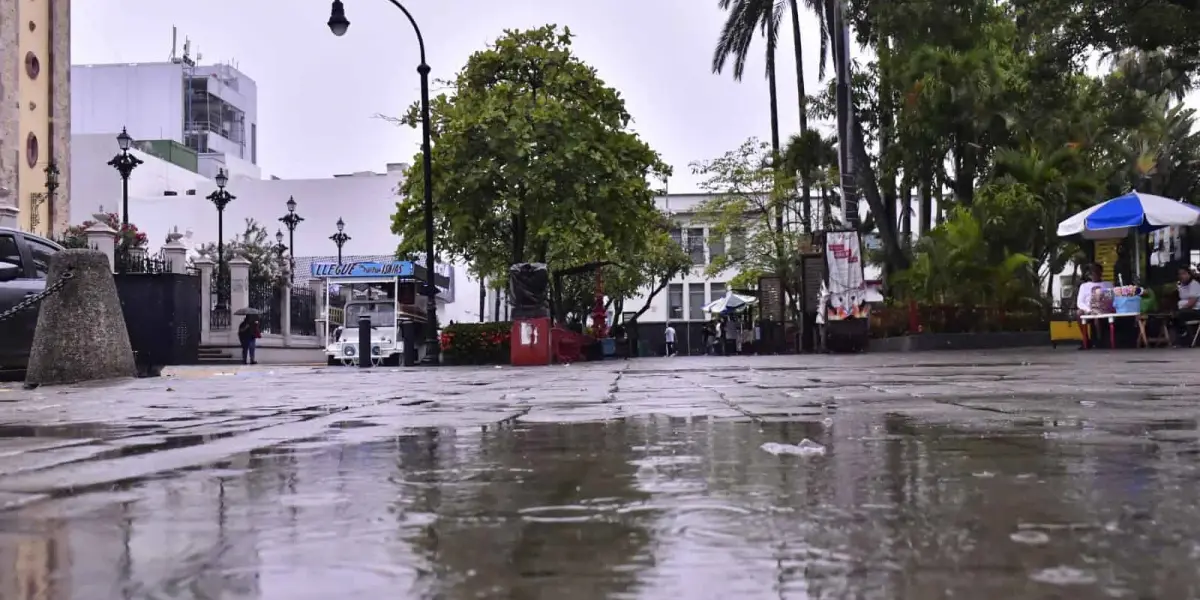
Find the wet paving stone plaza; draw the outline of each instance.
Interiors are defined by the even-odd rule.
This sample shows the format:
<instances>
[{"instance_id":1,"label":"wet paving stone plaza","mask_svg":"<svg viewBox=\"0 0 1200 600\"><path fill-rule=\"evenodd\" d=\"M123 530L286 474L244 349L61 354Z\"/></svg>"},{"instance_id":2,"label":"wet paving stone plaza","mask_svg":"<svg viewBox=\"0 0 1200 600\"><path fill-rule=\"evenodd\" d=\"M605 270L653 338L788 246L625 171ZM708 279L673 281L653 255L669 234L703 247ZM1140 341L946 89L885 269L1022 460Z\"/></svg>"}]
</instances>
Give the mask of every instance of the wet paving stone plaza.
<instances>
[{"instance_id":1,"label":"wet paving stone plaza","mask_svg":"<svg viewBox=\"0 0 1200 600\"><path fill-rule=\"evenodd\" d=\"M656 359L534 368L351 369L347 368L182 369L167 377L71 388L0 388L0 598L5 600L475 598L773 598L936 599L1094 598L1183 599L1200 597L1200 353L1188 351L1089 352L1053 351Z\"/></svg>"}]
</instances>

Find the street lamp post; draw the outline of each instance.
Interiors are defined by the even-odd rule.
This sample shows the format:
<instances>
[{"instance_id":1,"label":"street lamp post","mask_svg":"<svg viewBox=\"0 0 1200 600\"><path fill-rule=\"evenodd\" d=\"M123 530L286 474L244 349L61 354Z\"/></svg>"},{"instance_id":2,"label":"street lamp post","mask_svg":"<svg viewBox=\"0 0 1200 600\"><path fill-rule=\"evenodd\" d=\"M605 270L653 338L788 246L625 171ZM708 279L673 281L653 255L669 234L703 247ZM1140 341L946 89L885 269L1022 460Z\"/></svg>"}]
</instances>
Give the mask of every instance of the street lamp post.
<instances>
[{"instance_id":1,"label":"street lamp post","mask_svg":"<svg viewBox=\"0 0 1200 600\"><path fill-rule=\"evenodd\" d=\"M284 264L283 257L288 248L283 242L284 237L281 230L277 229L277 232L275 236L277 243L272 248L276 254L277 258L277 264L281 269Z\"/></svg>"},{"instance_id":2,"label":"street lamp post","mask_svg":"<svg viewBox=\"0 0 1200 600\"><path fill-rule=\"evenodd\" d=\"M435 272L433 197L432 184L431 125L429 99L429 85L428 78L431 68L427 65L424 41L419 27L409 11L396 0L388 0L403 13L413 27L419 45L420 61L417 70L420 76L421 92L422 144L423 163L425 246L425 263L427 280L423 291L427 297L426 312L426 352L422 363L428 365L437 365L439 361L440 346L438 340L438 328L436 298L438 291L434 282ZM333 35L340 36L345 34L350 24L346 17L342 0L333 0L328 25Z\"/></svg>"},{"instance_id":3,"label":"street lamp post","mask_svg":"<svg viewBox=\"0 0 1200 600\"><path fill-rule=\"evenodd\" d=\"M122 230L129 224L129 189L128 184L131 173L137 166L143 164L142 160L129 153L133 140L124 126L117 139L121 152L115 156L107 164L114 167L118 172L122 180L123 189L122 218Z\"/></svg>"},{"instance_id":4,"label":"street lamp post","mask_svg":"<svg viewBox=\"0 0 1200 600\"><path fill-rule=\"evenodd\" d=\"M218 260L218 305L223 306L223 302L227 301L225 287L219 284L224 281L226 274L223 249L223 212L226 206L237 197L228 192L225 187L228 182L228 176L222 167L215 178L218 189L206 197L216 206L218 213L218 238L217 242Z\"/></svg>"},{"instance_id":5,"label":"street lamp post","mask_svg":"<svg viewBox=\"0 0 1200 600\"><path fill-rule=\"evenodd\" d=\"M279 261L282 263L283 254L288 250L288 246L282 243L284 237L282 231L277 229L277 232L275 236L277 243L273 248L277 255Z\"/></svg>"},{"instance_id":6,"label":"street lamp post","mask_svg":"<svg viewBox=\"0 0 1200 600\"><path fill-rule=\"evenodd\" d=\"M291 195L286 204L288 212L284 217L278 218L289 229L289 253L291 280L294 284L295 257L294 234L296 228L304 219L295 212L297 204Z\"/></svg>"},{"instance_id":7,"label":"street lamp post","mask_svg":"<svg viewBox=\"0 0 1200 600\"><path fill-rule=\"evenodd\" d=\"M337 258L339 267L342 263L342 252L344 244L352 238L344 232L345 223L340 217L336 224L337 232L329 238L336 244L338 251Z\"/></svg>"}]
</instances>

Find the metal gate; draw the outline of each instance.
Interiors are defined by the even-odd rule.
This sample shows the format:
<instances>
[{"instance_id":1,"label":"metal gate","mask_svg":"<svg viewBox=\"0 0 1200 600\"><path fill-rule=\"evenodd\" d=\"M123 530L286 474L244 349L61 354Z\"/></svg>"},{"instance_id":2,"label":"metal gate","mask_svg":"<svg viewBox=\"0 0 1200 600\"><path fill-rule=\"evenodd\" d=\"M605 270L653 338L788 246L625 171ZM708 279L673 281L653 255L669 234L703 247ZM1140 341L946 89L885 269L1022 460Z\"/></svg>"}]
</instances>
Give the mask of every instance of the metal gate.
<instances>
[{"instance_id":1,"label":"metal gate","mask_svg":"<svg viewBox=\"0 0 1200 600\"><path fill-rule=\"evenodd\" d=\"M114 275L117 289L131 343L140 371L145 371L168 365L193 364L197 362L200 342L201 314L200 280L196 275L165 273L127 273Z\"/></svg>"}]
</instances>

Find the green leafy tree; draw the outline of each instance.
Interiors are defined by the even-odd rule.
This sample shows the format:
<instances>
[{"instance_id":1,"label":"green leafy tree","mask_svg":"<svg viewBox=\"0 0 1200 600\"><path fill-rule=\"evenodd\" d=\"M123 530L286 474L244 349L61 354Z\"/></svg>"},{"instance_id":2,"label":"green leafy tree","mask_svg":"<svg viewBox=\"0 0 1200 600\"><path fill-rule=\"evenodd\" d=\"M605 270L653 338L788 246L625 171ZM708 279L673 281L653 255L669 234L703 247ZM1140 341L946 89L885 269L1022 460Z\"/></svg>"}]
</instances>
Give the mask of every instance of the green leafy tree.
<instances>
[{"instance_id":1,"label":"green leafy tree","mask_svg":"<svg viewBox=\"0 0 1200 600\"><path fill-rule=\"evenodd\" d=\"M276 251L273 237L265 227L252 218L246 218L244 231L225 241L223 250L226 263L234 257L242 257L250 262L249 275L252 280L272 282L277 285L283 283L288 277L288 269L287 260ZM217 245L214 241L200 245L196 250L198 255L216 262L218 258Z\"/></svg>"},{"instance_id":2,"label":"green leafy tree","mask_svg":"<svg viewBox=\"0 0 1200 600\"><path fill-rule=\"evenodd\" d=\"M893 284L900 297L924 304L966 307L985 307L1009 310L1037 306L1037 291L1031 257L1002 250L998 257L988 240L985 227L972 210L960 206L952 211L950 217L917 244L911 268L896 274Z\"/></svg>"},{"instance_id":3,"label":"green leafy tree","mask_svg":"<svg viewBox=\"0 0 1200 600\"><path fill-rule=\"evenodd\" d=\"M732 287L753 287L760 275L771 274L780 277L794 315L798 314L796 258L809 237L793 227L779 231L773 225L773 219L786 201L786 195L778 190L792 185L790 178L779 178L770 165L771 147L753 138L716 159L692 163L693 172L702 177L701 188L714 196L699 205L696 210L696 220L709 226L711 235L730 238L729 247L723 256L713 257L705 272L711 277L728 270L738 271L738 275L731 282Z\"/></svg>"},{"instance_id":4,"label":"green leafy tree","mask_svg":"<svg viewBox=\"0 0 1200 600\"><path fill-rule=\"evenodd\" d=\"M634 261L628 270L630 281L625 282L614 304L618 318L622 315L625 300L638 290L645 291L644 304L629 318L634 321L650 309L654 299L674 279L689 271L692 266L690 257L678 243L670 237L667 221L664 216L659 227L652 232L646 248Z\"/></svg>"},{"instance_id":5,"label":"green leafy tree","mask_svg":"<svg viewBox=\"0 0 1200 600\"><path fill-rule=\"evenodd\" d=\"M618 91L605 85L594 70L572 54L570 31L550 25L526 31L508 31L487 49L474 53L449 85L453 91L433 99L431 109L436 244L444 256L469 263L474 274L504 285L510 264L528 261L545 262L554 270L605 260L623 264L650 248L658 217L649 180L669 174L669 166L629 128L631 118ZM425 182L418 158L408 172L393 220L393 231L403 237L397 253L421 252L424 246L423 197ZM415 127L421 122L416 105L399 121Z\"/></svg>"}]
</instances>

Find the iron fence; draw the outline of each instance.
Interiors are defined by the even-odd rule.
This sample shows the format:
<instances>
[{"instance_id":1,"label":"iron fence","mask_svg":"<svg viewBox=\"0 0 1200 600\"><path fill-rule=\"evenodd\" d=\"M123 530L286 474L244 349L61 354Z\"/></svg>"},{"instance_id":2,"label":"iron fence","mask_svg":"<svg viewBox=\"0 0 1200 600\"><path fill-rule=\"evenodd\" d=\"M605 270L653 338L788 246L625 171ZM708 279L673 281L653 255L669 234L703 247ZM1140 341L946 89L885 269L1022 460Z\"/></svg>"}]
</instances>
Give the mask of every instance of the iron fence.
<instances>
[{"instance_id":1,"label":"iron fence","mask_svg":"<svg viewBox=\"0 0 1200 600\"><path fill-rule=\"evenodd\" d=\"M217 269L211 274L210 331L225 331L230 329L231 325L230 302L231 295L230 280L226 269Z\"/></svg>"},{"instance_id":2,"label":"iron fence","mask_svg":"<svg viewBox=\"0 0 1200 600\"><path fill-rule=\"evenodd\" d=\"M256 309L260 312L259 320L261 331L265 333L282 334L282 295L283 289L273 279L262 279L252 278L249 283L249 299L250 307Z\"/></svg>"},{"instance_id":3,"label":"iron fence","mask_svg":"<svg viewBox=\"0 0 1200 600\"><path fill-rule=\"evenodd\" d=\"M137 252L133 252L126 248L118 247L114 255L114 263L115 271L119 274L162 274L171 272L170 264L161 254L151 255Z\"/></svg>"},{"instance_id":4,"label":"iron fence","mask_svg":"<svg viewBox=\"0 0 1200 600\"><path fill-rule=\"evenodd\" d=\"M297 335L316 336L317 332L316 318L317 314L317 300L315 292L311 289L305 288L292 288L290 300L291 333Z\"/></svg>"}]
</instances>

